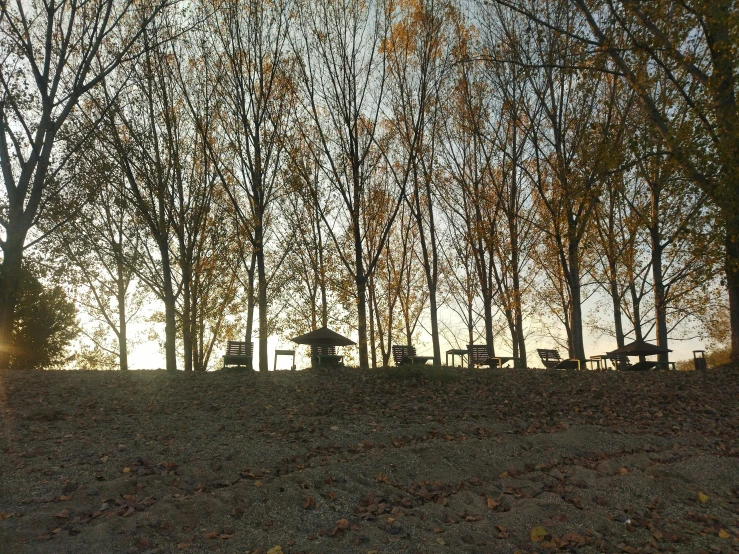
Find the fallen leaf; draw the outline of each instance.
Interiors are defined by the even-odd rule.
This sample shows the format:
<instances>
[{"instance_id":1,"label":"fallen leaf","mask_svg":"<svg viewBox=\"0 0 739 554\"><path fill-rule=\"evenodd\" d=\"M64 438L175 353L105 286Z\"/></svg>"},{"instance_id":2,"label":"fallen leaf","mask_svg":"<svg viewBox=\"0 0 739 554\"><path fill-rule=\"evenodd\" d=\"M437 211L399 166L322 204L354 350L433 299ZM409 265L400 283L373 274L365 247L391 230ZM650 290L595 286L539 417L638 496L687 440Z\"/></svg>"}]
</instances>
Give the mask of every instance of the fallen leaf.
<instances>
[{"instance_id":1,"label":"fallen leaf","mask_svg":"<svg viewBox=\"0 0 739 554\"><path fill-rule=\"evenodd\" d=\"M205 539L213 539L219 536L218 532L214 531L213 531L211 532L210 532L205 535L204 536Z\"/></svg>"},{"instance_id":2,"label":"fallen leaf","mask_svg":"<svg viewBox=\"0 0 739 554\"><path fill-rule=\"evenodd\" d=\"M70 513L69 510L65 509L64 509L57 513L56 516L58 518L68 518L70 517Z\"/></svg>"},{"instance_id":3,"label":"fallen leaf","mask_svg":"<svg viewBox=\"0 0 739 554\"><path fill-rule=\"evenodd\" d=\"M124 473L128 473L132 470L128 467L124 467L122 471Z\"/></svg>"},{"instance_id":4,"label":"fallen leaf","mask_svg":"<svg viewBox=\"0 0 739 554\"><path fill-rule=\"evenodd\" d=\"M283 550L282 550L281 546L277 545L272 548L268 550L266 554L283 554Z\"/></svg>"},{"instance_id":5,"label":"fallen leaf","mask_svg":"<svg viewBox=\"0 0 739 554\"><path fill-rule=\"evenodd\" d=\"M190 541L183 541L179 543L178 542L177 547L179 550L186 549L192 546L194 544Z\"/></svg>"},{"instance_id":6,"label":"fallen leaf","mask_svg":"<svg viewBox=\"0 0 739 554\"><path fill-rule=\"evenodd\" d=\"M315 507L315 500L313 496L309 496L304 499L303 507L306 509L313 507Z\"/></svg>"},{"instance_id":7,"label":"fallen leaf","mask_svg":"<svg viewBox=\"0 0 739 554\"><path fill-rule=\"evenodd\" d=\"M444 539L440 538L437 538L436 541L439 544L443 546L445 543Z\"/></svg>"},{"instance_id":8,"label":"fallen leaf","mask_svg":"<svg viewBox=\"0 0 739 554\"><path fill-rule=\"evenodd\" d=\"M493 509L499 506L499 503L496 501L488 497L487 500L487 507L491 509Z\"/></svg>"},{"instance_id":9,"label":"fallen leaf","mask_svg":"<svg viewBox=\"0 0 739 554\"><path fill-rule=\"evenodd\" d=\"M709 499L709 497L705 494L702 492L698 492L697 498L700 503L706 503Z\"/></svg>"},{"instance_id":10,"label":"fallen leaf","mask_svg":"<svg viewBox=\"0 0 739 554\"><path fill-rule=\"evenodd\" d=\"M624 467L620 467L618 471L619 474L624 475L628 473L628 469Z\"/></svg>"},{"instance_id":11,"label":"fallen leaf","mask_svg":"<svg viewBox=\"0 0 739 554\"><path fill-rule=\"evenodd\" d=\"M723 529L721 529L718 534L719 538L726 539L730 538L731 535L725 530Z\"/></svg>"},{"instance_id":12,"label":"fallen leaf","mask_svg":"<svg viewBox=\"0 0 739 554\"><path fill-rule=\"evenodd\" d=\"M538 526L531 529L530 537L533 542L541 542L547 536L547 532L542 526Z\"/></svg>"},{"instance_id":13,"label":"fallen leaf","mask_svg":"<svg viewBox=\"0 0 739 554\"><path fill-rule=\"evenodd\" d=\"M340 429L339 426L338 426L335 425L330 427L330 430L334 431L338 431Z\"/></svg>"},{"instance_id":14,"label":"fallen leaf","mask_svg":"<svg viewBox=\"0 0 739 554\"><path fill-rule=\"evenodd\" d=\"M337 524L336 524L338 528L343 529L348 529L350 524L348 520L344 518L343 518L339 520L338 519Z\"/></svg>"},{"instance_id":15,"label":"fallen leaf","mask_svg":"<svg viewBox=\"0 0 739 554\"><path fill-rule=\"evenodd\" d=\"M255 486L257 487L261 487L263 485L261 480L256 480L254 483Z\"/></svg>"}]
</instances>

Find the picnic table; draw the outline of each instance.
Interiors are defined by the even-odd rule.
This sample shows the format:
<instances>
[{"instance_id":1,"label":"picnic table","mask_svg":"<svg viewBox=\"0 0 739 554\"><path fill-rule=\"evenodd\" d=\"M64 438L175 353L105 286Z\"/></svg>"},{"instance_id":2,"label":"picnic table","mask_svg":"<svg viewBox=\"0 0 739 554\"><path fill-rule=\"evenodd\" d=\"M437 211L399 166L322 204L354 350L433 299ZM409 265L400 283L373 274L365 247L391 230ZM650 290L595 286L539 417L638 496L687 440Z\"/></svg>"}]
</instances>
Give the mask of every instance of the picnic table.
<instances>
[{"instance_id":1,"label":"picnic table","mask_svg":"<svg viewBox=\"0 0 739 554\"><path fill-rule=\"evenodd\" d=\"M311 362L314 367L327 366L343 366L343 356L336 354L336 346L344 346L355 345L354 341L335 332L325 327L323 327L291 339L295 343L311 346Z\"/></svg>"},{"instance_id":2,"label":"picnic table","mask_svg":"<svg viewBox=\"0 0 739 554\"><path fill-rule=\"evenodd\" d=\"M517 357L507 356L497 356L493 357L490 357L483 363L489 365L492 367L501 367L505 364L509 362L513 362L513 367L522 367L521 358Z\"/></svg>"},{"instance_id":3,"label":"picnic table","mask_svg":"<svg viewBox=\"0 0 739 554\"><path fill-rule=\"evenodd\" d=\"M322 366L326 367L330 366L334 367L343 365L343 355L337 355L335 346L312 346L311 357L315 367L320 367Z\"/></svg>"},{"instance_id":4,"label":"picnic table","mask_svg":"<svg viewBox=\"0 0 739 554\"><path fill-rule=\"evenodd\" d=\"M455 364L455 356L460 356L462 365L464 366L464 361L465 357L469 355L469 351L466 349L452 349L446 351L446 365L449 366L449 357L451 353L452 359L452 366L456 365Z\"/></svg>"}]
</instances>

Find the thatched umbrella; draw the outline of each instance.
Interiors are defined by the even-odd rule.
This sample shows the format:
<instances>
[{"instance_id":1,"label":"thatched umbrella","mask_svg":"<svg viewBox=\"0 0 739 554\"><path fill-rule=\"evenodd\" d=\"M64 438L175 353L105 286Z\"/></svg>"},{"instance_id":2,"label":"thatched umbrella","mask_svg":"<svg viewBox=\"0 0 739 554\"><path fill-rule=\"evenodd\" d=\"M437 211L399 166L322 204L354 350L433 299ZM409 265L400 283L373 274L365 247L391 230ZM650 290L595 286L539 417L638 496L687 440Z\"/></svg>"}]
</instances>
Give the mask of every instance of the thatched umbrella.
<instances>
[{"instance_id":1,"label":"thatched umbrella","mask_svg":"<svg viewBox=\"0 0 739 554\"><path fill-rule=\"evenodd\" d=\"M355 345L356 343L350 339L339 334L325 327L323 327L316 330L291 339L294 343L315 346L346 346Z\"/></svg>"},{"instance_id":2,"label":"thatched umbrella","mask_svg":"<svg viewBox=\"0 0 739 554\"><path fill-rule=\"evenodd\" d=\"M649 356L662 354L666 354L673 351L664 347L648 343L642 340L638 340L633 342L608 353L609 356L623 355L630 356Z\"/></svg>"}]
</instances>

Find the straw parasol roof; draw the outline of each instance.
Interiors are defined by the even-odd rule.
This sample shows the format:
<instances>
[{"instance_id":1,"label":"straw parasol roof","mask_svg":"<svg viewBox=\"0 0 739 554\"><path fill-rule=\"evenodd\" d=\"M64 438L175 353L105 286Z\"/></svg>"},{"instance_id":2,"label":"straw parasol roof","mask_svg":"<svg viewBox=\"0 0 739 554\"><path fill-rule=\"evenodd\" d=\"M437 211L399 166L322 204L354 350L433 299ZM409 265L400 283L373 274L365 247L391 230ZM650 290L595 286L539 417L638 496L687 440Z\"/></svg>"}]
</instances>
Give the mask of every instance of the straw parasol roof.
<instances>
[{"instance_id":1,"label":"straw parasol roof","mask_svg":"<svg viewBox=\"0 0 739 554\"><path fill-rule=\"evenodd\" d=\"M346 346L355 345L356 343L350 339L339 334L325 327L323 327L316 330L291 339L294 343L313 346Z\"/></svg>"},{"instance_id":2,"label":"straw parasol roof","mask_svg":"<svg viewBox=\"0 0 739 554\"><path fill-rule=\"evenodd\" d=\"M633 342L608 353L608 355L644 356L649 356L654 355L665 354L673 351L664 347L648 343L642 340L638 340Z\"/></svg>"}]
</instances>

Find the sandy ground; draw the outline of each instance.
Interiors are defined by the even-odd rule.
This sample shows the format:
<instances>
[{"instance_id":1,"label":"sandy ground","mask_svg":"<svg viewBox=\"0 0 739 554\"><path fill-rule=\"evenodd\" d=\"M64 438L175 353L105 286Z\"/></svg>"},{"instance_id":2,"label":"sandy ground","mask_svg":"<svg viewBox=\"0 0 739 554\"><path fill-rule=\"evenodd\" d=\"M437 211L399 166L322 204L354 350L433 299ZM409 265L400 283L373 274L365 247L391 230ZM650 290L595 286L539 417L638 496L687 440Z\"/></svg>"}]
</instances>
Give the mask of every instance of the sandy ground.
<instances>
[{"instance_id":1,"label":"sandy ground","mask_svg":"<svg viewBox=\"0 0 739 554\"><path fill-rule=\"evenodd\" d=\"M390 370L364 373L346 368L328 372L169 374L165 372L0 372L1 447L0 464L0 551L5 553L232 552L244 553L547 552L739 552L739 371L633 373L523 370L445 371Z\"/></svg>"}]
</instances>

